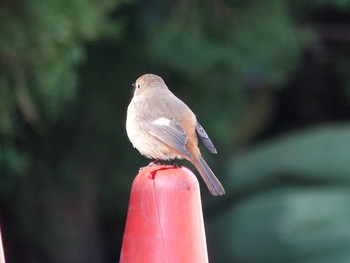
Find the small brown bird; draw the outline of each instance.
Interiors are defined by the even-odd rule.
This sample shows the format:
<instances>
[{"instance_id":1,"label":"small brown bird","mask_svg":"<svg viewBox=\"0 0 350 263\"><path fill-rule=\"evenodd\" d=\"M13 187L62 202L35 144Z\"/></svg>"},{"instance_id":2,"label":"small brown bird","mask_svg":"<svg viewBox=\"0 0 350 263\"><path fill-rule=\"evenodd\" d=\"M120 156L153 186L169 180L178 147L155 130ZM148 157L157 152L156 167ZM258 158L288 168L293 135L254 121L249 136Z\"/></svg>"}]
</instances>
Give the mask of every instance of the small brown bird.
<instances>
[{"instance_id":1,"label":"small brown bird","mask_svg":"<svg viewBox=\"0 0 350 263\"><path fill-rule=\"evenodd\" d=\"M202 157L199 149L197 136L201 139L203 143L212 153L216 154L217 151L212 142L203 128L197 120L195 115L186 104L176 97L168 88L161 77L153 74L145 74L137 79L133 85L135 89L133 97L128 107L127 114L126 127L128 136L134 147L143 155L154 160L165 160L186 159L194 165L202 177L212 195L224 195L225 191L221 184L210 168Z\"/></svg>"}]
</instances>

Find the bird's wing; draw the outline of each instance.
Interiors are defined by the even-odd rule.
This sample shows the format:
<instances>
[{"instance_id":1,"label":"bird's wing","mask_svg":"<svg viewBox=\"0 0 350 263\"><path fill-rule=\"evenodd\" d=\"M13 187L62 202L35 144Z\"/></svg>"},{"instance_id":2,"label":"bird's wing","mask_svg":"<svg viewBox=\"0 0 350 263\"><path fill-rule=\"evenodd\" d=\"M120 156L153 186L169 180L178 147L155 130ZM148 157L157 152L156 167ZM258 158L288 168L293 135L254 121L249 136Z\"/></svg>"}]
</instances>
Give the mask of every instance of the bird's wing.
<instances>
[{"instance_id":1,"label":"bird's wing","mask_svg":"<svg viewBox=\"0 0 350 263\"><path fill-rule=\"evenodd\" d=\"M211 140L206 132L202 126L201 126L198 121L196 124L196 130L197 134L209 151L215 154L217 154L217 151Z\"/></svg>"},{"instance_id":2,"label":"bird's wing","mask_svg":"<svg viewBox=\"0 0 350 263\"><path fill-rule=\"evenodd\" d=\"M191 157L185 146L188 139L186 134L181 125L174 120L163 117L154 120L146 119L142 119L142 123L146 131L167 145L171 146L185 155Z\"/></svg>"}]
</instances>

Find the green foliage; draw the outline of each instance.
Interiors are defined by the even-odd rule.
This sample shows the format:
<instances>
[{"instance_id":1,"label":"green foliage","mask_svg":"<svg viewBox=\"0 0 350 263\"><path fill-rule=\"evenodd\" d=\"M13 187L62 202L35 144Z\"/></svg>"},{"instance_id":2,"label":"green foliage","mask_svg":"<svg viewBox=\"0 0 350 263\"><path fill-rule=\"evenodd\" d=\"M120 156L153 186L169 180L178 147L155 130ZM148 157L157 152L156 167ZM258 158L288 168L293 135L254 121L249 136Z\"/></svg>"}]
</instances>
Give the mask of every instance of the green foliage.
<instances>
[{"instance_id":1,"label":"green foliage","mask_svg":"<svg viewBox=\"0 0 350 263\"><path fill-rule=\"evenodd\" d=\"M0 120L0 133L14 133L16 124L14 117L14 111L19 110L26 121L33 124L52 122L56 122L62 111L66 110L68 105L76 98L77 80L76 66L84 59L84 41L91 41L105 35L118 34L120 30L120 24L113 23L107 16L110 11L118 5L118 2L102 1L97 2L81 0L69 1L62 0L52 1L33 0L31 1L17 1L13 5L4 3L0 11L0 22L2 26L0 32L1 44L0 42L1 72L2 94L1 98L2 116Z\"/></svg>"},{"instance_id":2,"label":"green foliage","mask_svg":"<svg viewBox=\"0 0 350 263\"><path fill-rule=\"evenodd\" d=\"M350 1L348 0L333 0L335 1L329 0L315 0L311 1L314 6L319 7L331 6L338 9L339 11L343 11L346 12L347 10L350 6Z\"/></svg>"},{"instance_id":3,"label":"green foliage","mask_svg":"<svg viewBox=\"0 0 350 263\"><path fill-rule=\"evenodd\" d=\"M148 46L154 59L171 67L185 75L205 77L217 68L225 68L230 70L230 74L234 74L235 78L243 80L253 74L259 74L264 75L265 84L279 85L283 83L290 72L295 66L300 54L300 48L304 45L302 35L293 24L289 15L289 11L285 1L274 0L265 2L249 1L245 3L230 4L223 2L211 2L186 4L182 3L173 3L163 16L159 17L159 23L153 23L149 28Z\"/></svg>"},{"instance_id":4,"label":"green foliage","mask_svg":"<svg viewBox=\"0 0 350 263\"><path fill-rule=\"evenodd\" d=\"M224 239L221 246L215 246L219 251L217 260L221 262L232 262L228 260L221 261L222 258L233 259L242 262L344 262L350 258L349 249L350 234L342 230L349 228L350 214L346 208L350 197L348 188L350 167L348 162L350 145L350 125L341 125L318 128L277 139L249 151L229 163L227 173L226 187L230 189L230 194L241 199L235 208L224 213L211 223L209 227L209 238L216 239L218 235Z\"/></svg>"},{"instance_id":5,"label":"green foliage","mask_svg":"<svg viewBox=\"0 0 350 263\"><path fill-rule=\"evenodd\" d=\"M280 176L290 176L296 181L301 180L310 181L314 183L323 183L330 182L335 183L348 182L350 178L349 176L350 164L347 160L349 155L350 143L350 129L349 125L342 125L338 126L331 126L319 127L309 130L270 141L264 145L251 150L237 158L231 161L227 167L227 171L230 175L227 182L231 190L238 191L245 191L253 186L263 187L272 183L279 179Z\"/></svg>"},{"instance_id":6,"label":"green foliage","mask_svg":"<svg viewBox=\"0 0 350 263\"><path fill-rule=\"evenodd\" d=\"M0 94L0 130L1 130L3 134L9 134L13 133L15 129L14 126L15 124L13 120L13 116L15 116L16 109L15 96L13 91L11 88L9 79L7 79L5 75L2 74L2 76L0 76L0 87L1 85Z\"/></svg>"},{"instance_id":7,"label":"green foliage","mask_svg":"<svg viewBox=\"0 0 350 263\"><path fill-rule=\"evenodd\" d=\"M225 263L234 262L250 263L259 262L263 263L274 262L306 262L327 262L344 263L349 260L350 236L348 231L350 219L350 214L347 208L350 200L349 187L340 186L328 187L281 188L257 194L243 201L235 208L224 214L211 223L208 228L209 245L215 252L212 261Z\"/></svg>"}]
</instances>

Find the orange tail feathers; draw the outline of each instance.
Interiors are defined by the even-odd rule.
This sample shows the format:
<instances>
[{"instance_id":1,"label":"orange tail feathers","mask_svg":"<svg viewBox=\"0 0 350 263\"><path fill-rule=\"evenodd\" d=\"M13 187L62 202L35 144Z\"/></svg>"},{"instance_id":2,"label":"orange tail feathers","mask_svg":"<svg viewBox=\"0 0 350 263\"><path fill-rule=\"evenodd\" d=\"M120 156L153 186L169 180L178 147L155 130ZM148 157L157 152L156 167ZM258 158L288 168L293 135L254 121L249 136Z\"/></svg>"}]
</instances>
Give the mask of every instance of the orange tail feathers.
<instances>
[{"instance_id":1,"label":"orange tail feathers","mask_svg":"<svg viewBox=\"0 0 350 263\"><path fill-rule=\"evenodd\" d=\"M205 161L200 155L198 159L199 160L192 160L194 165L200 174L212 195L216 196L225 194L225 191L223 187L218 179Z\"/></svg>"}]
</instances>

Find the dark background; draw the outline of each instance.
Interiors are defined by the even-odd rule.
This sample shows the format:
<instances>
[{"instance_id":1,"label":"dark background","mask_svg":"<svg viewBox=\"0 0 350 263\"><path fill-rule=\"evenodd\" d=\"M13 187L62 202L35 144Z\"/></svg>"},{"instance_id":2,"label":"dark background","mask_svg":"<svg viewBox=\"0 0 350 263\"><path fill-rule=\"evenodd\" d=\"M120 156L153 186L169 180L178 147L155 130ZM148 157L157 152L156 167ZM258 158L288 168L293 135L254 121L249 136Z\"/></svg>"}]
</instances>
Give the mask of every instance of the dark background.
<instances>
[{"instance_id":1,"label":"dark background","mask_svg":"<svg viewBox=\"0 0 350 263\"><path fill-rule=\"evenodd\" d=\"M126 109L132 95L131 84L143 73L154 73L162 76L172 91L190 106L214 142L219 152L218 156L210 155L202 147L204 156L224 185L227 193L224 197L212 197L200 180L210 262L230 263L271 262L350 262L350 123L350 0L312 0L308 1L276 0L189 1L85 0L0 0L0 220L7 262L118 262L131 184L139 168L150 162L133 149L126 135L125 126Z\"/></svg>"}]
</instances>

